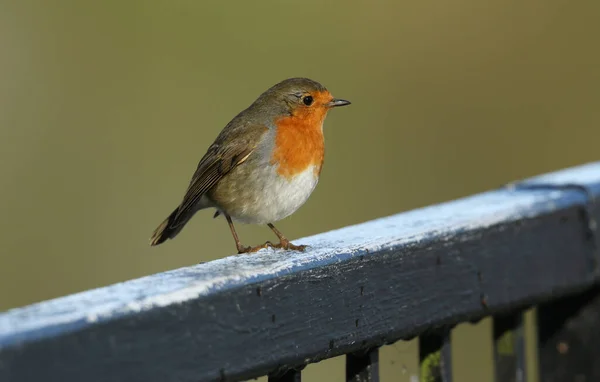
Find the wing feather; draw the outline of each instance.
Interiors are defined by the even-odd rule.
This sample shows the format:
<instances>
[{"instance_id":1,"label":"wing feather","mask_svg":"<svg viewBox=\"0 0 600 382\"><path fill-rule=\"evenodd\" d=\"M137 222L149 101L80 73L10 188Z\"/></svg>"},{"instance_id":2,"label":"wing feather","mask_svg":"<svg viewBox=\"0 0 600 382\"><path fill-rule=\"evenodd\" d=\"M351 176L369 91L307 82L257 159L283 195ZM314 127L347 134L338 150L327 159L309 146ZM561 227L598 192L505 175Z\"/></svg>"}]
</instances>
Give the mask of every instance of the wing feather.
<instances>
[{"instance_id":1,"label":"wing feather","mask_svg":"<svg viewBox=\"0 0 600 382\"><path fill-rule=\"evenodd\" d=\"M269 128L259 125L245 127L243 132L235 131L227 132L225 130L209 148L204 156L200 161L187 189L186 193L173 221L172 227L177 226L179 221L185 221L184 217L195 208L201 197L213 187L224 176L232 170L246 161L255 151L256 147L262 136Z\"/></svg>"}]
</instances>

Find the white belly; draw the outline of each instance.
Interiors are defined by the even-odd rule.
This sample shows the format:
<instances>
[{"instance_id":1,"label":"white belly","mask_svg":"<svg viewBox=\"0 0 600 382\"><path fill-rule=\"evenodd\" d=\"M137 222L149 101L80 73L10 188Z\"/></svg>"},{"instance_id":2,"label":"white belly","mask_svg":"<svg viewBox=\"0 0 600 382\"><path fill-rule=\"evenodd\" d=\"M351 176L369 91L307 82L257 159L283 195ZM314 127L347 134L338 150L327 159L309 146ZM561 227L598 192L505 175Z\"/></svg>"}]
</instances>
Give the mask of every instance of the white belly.
<instances>
[{"instance_id":1,"label":"white belly","mask_svg":"<svg viewBox=\"0 0 600 382\"><path fill-rule=\"evenodd\" d=\"M303 205L311 194L318 183L318 176L315 172L315 166L309 166L306 170L289 179L277 174L275 166L264 166L259 170L260 174L255 171L252 175L243 179L243 186L239 183L234 187L237 191L236 200L231 203L222 203L220 207L235 220L245 223L258 224L264 224L278 221L290 215Z\"/></svg>"}]
</instances>

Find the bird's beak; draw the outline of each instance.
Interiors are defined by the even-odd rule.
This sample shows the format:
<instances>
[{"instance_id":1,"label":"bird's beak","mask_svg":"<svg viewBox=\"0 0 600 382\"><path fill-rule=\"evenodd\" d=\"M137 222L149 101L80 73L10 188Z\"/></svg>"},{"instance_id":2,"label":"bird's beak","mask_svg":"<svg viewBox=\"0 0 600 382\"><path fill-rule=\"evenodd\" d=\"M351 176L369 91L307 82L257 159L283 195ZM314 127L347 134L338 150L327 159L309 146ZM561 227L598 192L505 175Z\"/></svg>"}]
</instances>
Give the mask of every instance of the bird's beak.
<instances>
[{"instance_id":1,"label":"bird's beak","mask_svg":"<svg viewBox=\"0 0 600 382\"><path fill-rule=\"evenodd\" d=\"M330 108L343 106L351 104L351 102L346 100L340 99L333 99L325 105L329 108Z\"/></svg>"}]
</instances>

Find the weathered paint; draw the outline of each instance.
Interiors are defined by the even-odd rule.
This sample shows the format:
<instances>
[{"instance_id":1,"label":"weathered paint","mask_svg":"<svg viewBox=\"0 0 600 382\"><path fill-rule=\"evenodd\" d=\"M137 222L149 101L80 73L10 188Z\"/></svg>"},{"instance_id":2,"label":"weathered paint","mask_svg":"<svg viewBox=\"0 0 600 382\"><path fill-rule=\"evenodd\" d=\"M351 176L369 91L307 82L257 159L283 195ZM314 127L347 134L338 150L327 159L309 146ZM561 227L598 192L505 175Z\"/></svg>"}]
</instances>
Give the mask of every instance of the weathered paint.
<instances>
[{"instance_id":1,"label":"weathered paint","mask_svg":"<svg viewBox=\"0 0 600 382\"><path fill-rule=\"evenodd\" d=\"M34 336L54 333L61 330L61 325L68 325L63 329L73 329L72 325L91 323L108 319L114 316L175 304L248 283L337 262L344 261L360 252L364 257L388 247L412 244L436 237L442 240L450 240L458 232L519 220L555 210L577 202L577 198L565 198L565 191L540 191L526 192L499 190L438 205L423 208L297 240L297 244L307 244L312 248L305 253L268 249L262 250L253 256L237 255L194 266L178 269L31 305L27 307L14 309L0 315L0 347L26 339L35 331Z\"/></svg>"}]
</instances>

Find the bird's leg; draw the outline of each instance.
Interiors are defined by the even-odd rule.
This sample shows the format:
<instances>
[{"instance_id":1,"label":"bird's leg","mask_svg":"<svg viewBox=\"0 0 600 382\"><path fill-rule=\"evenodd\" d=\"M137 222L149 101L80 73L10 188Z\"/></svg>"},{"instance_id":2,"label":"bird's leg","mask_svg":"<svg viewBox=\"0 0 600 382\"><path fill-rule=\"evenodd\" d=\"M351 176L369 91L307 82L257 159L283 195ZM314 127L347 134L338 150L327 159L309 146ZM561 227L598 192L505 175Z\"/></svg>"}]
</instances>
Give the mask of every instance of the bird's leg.
<instances>
[{"instance_id":1,"label":"bird's leg","mask_svg":"<svg viewBox=\"0 0 600 382\"><path fill-rule=\"evenodd\" d=\"M244 247L241 243L236 232L231 218L228 214L224 213L224 215L227 221L232 234L236 244L236 246L238 253L246 253L249 251L250 247Z\"/></svg>"},{"instance_id":2,"label":"bird's leg","mask_svg":"<svg viewBox=\"0 0 600 382\"><path fill-rule=\"evenodd\" d=\"M235 230L231 217L227 213L223 213L227 221L232 234L235 241L237 250L239 254L255 252L261 249L268 248L266 247L272 246L270 242L265 243L265 244L254 247L246 247L242 245Z\"/></svg>"},{"instance_id":3,"label":"bird's leg","mask_svg":"<svg viewBox=\"0 0 600 382\"><path fill-rule=\"evenodd\" d=\"M268 227L272 230L279 239L280 243L275 245L271 245L272 247L277 248L281 248L289 250L294 250L303 251L306 249L306 245L295 245L290 242L272 223L267 223Z\"/></svg>"}]
</instances>

